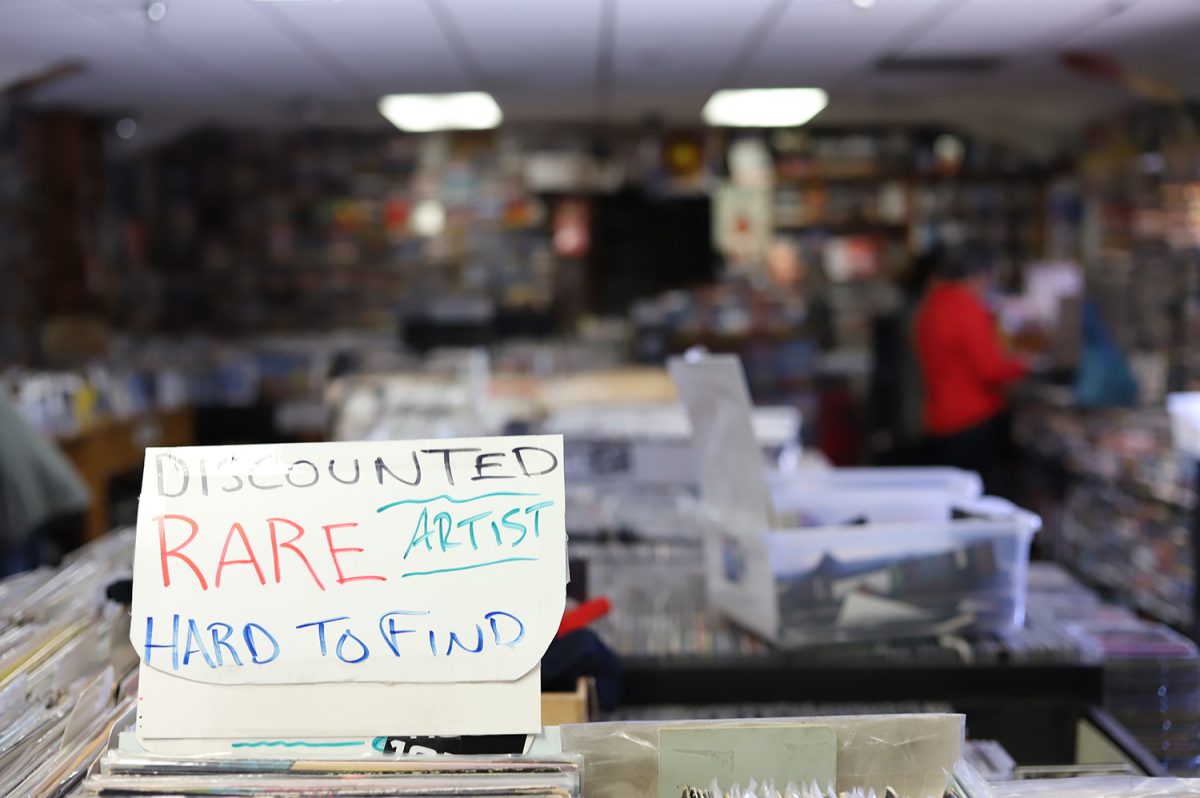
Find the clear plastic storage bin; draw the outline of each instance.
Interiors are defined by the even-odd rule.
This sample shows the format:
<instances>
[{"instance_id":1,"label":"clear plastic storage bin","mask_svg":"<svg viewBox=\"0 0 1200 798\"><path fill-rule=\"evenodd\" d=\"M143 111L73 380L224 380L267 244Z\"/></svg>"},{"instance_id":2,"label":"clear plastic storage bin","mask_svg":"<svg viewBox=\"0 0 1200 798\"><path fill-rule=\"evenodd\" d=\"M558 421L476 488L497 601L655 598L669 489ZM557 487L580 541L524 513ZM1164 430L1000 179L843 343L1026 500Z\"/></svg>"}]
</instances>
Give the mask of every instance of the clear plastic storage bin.
<instances>
[{"instance_id":1,"label":"clear plastic storage bin","mask_svg":"<svg viewBox=\"0 0 1200 798\"><path fill-rule=\"evenodd\" d=\"M785 647L943 634L968 630L1002 632L1023 623L1030 544L1041 519L1001 499L980 496L979 477L952 469L861 469L806 473L802 481L769 480L757 466L748 395L737 358L717 356L696 361L672 360L671 371L692 420L702 497L695 510L704 539L706 588L711 605L739 624Z\"/></svg>"},{"instance_id":2,"label":"clear plastic storage bin","mask_svg":"<svg viewBox=\"0 0 1200 798\"><path fill-rule=\"evenodd\" d=\"M772 489L772 497L777 522L790 528L894 522L933 522L951 520L958 502L954 494L933 490L900 490L874 491L858 489L846 490L833 490L799 485Z\"/></svg>"},{"instance_id":3,"label":"clear plastic storage bin","mask_svg":"<svg viewBox=\"0 0 1200 798\"><path fill-rule=\"evenodd\" d=\"M1013 508L1010 515L994 519L972 518L929 523L870 524L854 527L772 530L767 537L768 554L778 605L779 643L793 645L943 634L963 630L1001 632L1022 625L1024 618L1027 575L1031 539L1041 525L1037 517Z\"/></svg>"}]
</instances>

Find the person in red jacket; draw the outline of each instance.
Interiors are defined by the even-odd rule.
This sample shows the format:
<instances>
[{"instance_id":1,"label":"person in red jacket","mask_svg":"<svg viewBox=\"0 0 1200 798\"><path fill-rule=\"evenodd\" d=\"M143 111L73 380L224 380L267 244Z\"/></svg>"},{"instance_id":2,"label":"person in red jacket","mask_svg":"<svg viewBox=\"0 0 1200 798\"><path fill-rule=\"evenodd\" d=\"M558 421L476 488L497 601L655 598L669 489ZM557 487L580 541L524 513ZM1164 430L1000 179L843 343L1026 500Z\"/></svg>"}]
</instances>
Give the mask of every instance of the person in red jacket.
<instances>
[{"instance_id":1,"label":"person in red jacket","mask_svg":"<svg viewBox=\"0 0 1200 798\"><path fill-rule=\"evenodd\" d=\"M1028 373L1025 363L1003 350L994 321L982 298L991 272L986 256L980 250L963 248L947 252L939 270L939 279L933 283L916 317L914 334L924 389L923 418L930 440L932 454L938 464L958 467L980 473L989 489L993 487L996 465L1006 438L1005 414L1008 389Z\"/></svg>"}]
</instances>

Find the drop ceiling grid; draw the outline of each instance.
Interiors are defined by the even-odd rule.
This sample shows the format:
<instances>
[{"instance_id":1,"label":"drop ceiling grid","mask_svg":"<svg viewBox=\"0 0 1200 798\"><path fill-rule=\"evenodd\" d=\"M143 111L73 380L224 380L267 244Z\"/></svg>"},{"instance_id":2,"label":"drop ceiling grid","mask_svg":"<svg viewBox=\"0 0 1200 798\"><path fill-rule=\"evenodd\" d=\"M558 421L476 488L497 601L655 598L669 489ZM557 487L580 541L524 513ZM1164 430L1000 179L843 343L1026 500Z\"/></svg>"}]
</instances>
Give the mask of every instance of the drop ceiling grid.
<instances>
[{"instance_id":1,"label":"drop ceiling grid","mask_svg":"<svg viewBox=\"0 0 1200 798\"><path fill-rule=\"evenodd\" d=\"M478 88L448 44L427 4L419 0L384 2L380 0L346 0L339 2L312 1L308 2L280 3L277 10L300 29L316 40L350 71L381 93L462 91Z\"/></svg>"},{"instance_id":2,"label":"drop ceiling grid","mask_svg":"<svg viewBox=\"0 0 1200 798\"><path fill-rule=\"evenodd\" d=\"M0 45L10 36L29 49L29 61L38 60L38 70L61 60L74 59L84 62L84 72L50 85L38 93L39 102L73 104L90 108L136 108L149 103L171 105L210 103L217 107L227 105L232 97L263 96L236 76L212 69L208 63L198 64L194 58L174 52L154 32L146 30L146 19L140 8L106 7L84 0L53 0L47 4L60 8L61 16L13 13L6 7L0 9Z\"/></svg>"},{"instance_id":3,"label":"drop ceiling grid","mask_svg":"<svg viewBox=\"0 0 1200 798\"><path fill-rule=\"evenodd\" d=\"M501 4L491 0L454 0L446 4L487 76L490 86L498 91L553 87L589 88L594 84L601 9L601 0L572 0L568 2L548 2L544 0L509 0Z\"/></svg>"},{"instance_id":4,"label":"drop ceiling grid","mask_svg":"<svg viewBox=\"0 0 1200 798\"><path fill-rule=\"evenodd\" d=\"M615 75L617 91L689 87L707 95L728 68L756 24L775 0L740 0L736 3L717 0L658 0L654 2L620 0L616 19Z\"/></svg>"},{"instance_id":5,"label":"drop ceiling grid","mask_svg":"<svg viewBox=\"0 0 1200 798\"><path fill-rule=\"evenodd\" d=\"M244 0L190 0L170 3L167 17L151 31L171 50L201 54L209 62L220 65L221 70L237 75L265 92L270 100L283 103L300 96L336 97L344 88L335 77L315 62L270 19L270 9L264 14Z\"/></svg>"},{"instance_id":6,"label":"drop ceiling grid","mask_svg":"<svg viewBox=\"0 0 1200 798\"><path fill-rule=\"evenodd\" d=\"M1195 46L1200 37L1200 3L1195 0L1142 0L1137 6L1072 40L1071 47L1112 54L1130 71L1145 73L1169 80L1191 94L1200 93L1200 49Z\"/></svg>"},{"instance_id":7,"label":"drop ceiling grid","mask_svg":"<svg viewBox=\"0 0 1200 798\"><path fill-rule=\"evenodd\" d=\"M870 93L874 63L883 55L891 51L891 43L910 26L921 22L923 16L947 0L879 0L874 8L869 10L858 9L848 0L809 2L794 0L748 65L742 80L743 84L760 86L809 85L852 92L858 94Z\"/></svg>"},{"instance_id":8,"label":"drop ceiling grid","mask_svg":"<svg viewBox=\"0 0 1200 798\"><path fill-rule=\"evenodd\" d=\"M964 0L938 21L924 30L907 48L906 55L1002 55L1021 51L1037 46L1047 40L1060 38L1110 16L1112 4L1095 0ZM1138 0L1125 0L1127 4Z\"/></svg>"},{"instance_id":9,"label":"drop ceiling grid","mask_svg":"<svg viewBox=\"0 0 1200 798\"><path fill-rule=\"evenodd\" d=\"M1136 0L1121 14L1104 19L1104 0L879 0L872 11L856 10L849 0L323 0L258 6L251 0L171 0L167 20L157 27L146 22L141 0L0 0L0 80L27 74L69 57L87 61L86 72L47 87L38 97L47 102L123 110L188 110L196 116L231 121L277 118L285 122L298 97L314 97L346 110L346 118L372 118L375 95L391 91L455 91L480 87L429 9L434 2L448 11L510 119L594 119L602 102L604 59L599 56L601 6L607 1L615 6L608 109L614 119L639 119L651 111L683 123L694 121L709 92L726 82L742 86L818 85L831 89L833 103L822 118L901 114L926 115L980 106L999 112L1050 116L1092 113L1098 105L1128 97L1118 89L1067 72L1056 61L1062 46L1094 48L1118 56L1131 70L1163 76L1193 91L1200 89L1200 0ZM898 50L908 55L1008 53L1011 62L990 76L881 76L873 68L878 58ZM756 27L777 3L784 11L757 36ZM742 52L750 53L742 69L729 71Z\"/></svg>"}]
</instances>

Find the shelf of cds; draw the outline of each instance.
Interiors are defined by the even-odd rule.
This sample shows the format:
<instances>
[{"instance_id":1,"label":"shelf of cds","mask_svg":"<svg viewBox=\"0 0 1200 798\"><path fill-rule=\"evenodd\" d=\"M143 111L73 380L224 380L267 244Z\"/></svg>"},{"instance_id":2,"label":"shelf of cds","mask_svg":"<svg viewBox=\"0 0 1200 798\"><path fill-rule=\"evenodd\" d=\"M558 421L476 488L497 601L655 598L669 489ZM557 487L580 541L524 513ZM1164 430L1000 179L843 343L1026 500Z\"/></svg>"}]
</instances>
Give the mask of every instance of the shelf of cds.
<instances>
[{"instance_id":1,"label":"shelf of cds","mask_svg":"<svg viewBox=\"0 0 1200 798\"><path fill-rule=\"evenodd\" d=\"M1049 522L1045 544L1048 552L1118 600L1151 617L1188 632L1194 627L1195 587L1193 543L1194 467L1173 448L1168 413L1147 409L1081 411L1031 402L1019 409L1015 430L1018 443L1033 462L1054 477L1053 481L1042 480L1036 491ZM1042 486L1056 483L1061 487L1050 493Z\"/></svg>"}]
</instances>

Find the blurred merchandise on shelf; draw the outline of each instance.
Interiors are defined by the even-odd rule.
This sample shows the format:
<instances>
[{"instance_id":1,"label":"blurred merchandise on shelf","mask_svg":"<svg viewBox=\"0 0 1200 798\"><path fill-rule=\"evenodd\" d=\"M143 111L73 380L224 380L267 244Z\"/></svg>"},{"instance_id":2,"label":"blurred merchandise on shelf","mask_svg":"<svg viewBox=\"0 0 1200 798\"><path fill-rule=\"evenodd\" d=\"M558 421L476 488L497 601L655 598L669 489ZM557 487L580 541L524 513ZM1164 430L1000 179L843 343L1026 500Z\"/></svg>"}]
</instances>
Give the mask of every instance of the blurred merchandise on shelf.
<instances>
[{"instance_id":1,"label":"blurred merchandise on shelf","mask_svg":"<svg viewBox=\"0 0 1200 798\"><path fill-rule=\"evenodd\" d=\"M401 317L416 341L432 327L519 324L523 318L549 317L555 301L555 258L545 204L528 189L522 159L511 144L472 136L420 138L389 133L314 132L275 134L209 130L170 144L137 165L151 186L148 223L167 233L149 241L148 258L166 265L163 321L176 326L204 320L208 327L225 331L327 329L349 326L391 331Z\"/></svg>"},{"instance_id":2,"label":"blurred merchandise on shelf","mask_svg":"<svg viewBox=\"0 0 1200 798\"><path fill-rule=\"evenodd\" d=\"M1047 521L1042 549L1128 605L1180 628L1192 628L1195 582L1193 551L1194 465L1179 456L1172 444L1169 416L1162 410L1082 410L1039 402L1025 402L1018 408L1014 430L1016 441L1028 457L1036 458L1030 469L1044 464L1055 481L1036 485L1036 508ZM1048 485L1062 483L1060 491L1048 491Z\"/></svg>"},{"instance_id":3,"label":"blurred merchandise on shelf","mask_svg":"<svg viewBox=\"0 0 1200 798\"><path fill-rule=\"evenodd\" d=\"M1200 362L1194 342L1200 334L1200 147L1194 134L1200 111L1195 106L1141 106L1089 130L1080 160L1079 181L1085 204L1081 249L1089 291L1122 350L1147 363L1142 368L1158 379L1142 379L1144 401L1160 404L1166 390L1186 390L1200 379Z\"/></svg>"},{"instance_id":4,"label":"blurred merchandise on shelf","mask_svg":"<svg viewBox=\"0 0 1200 798\"><path fill-rule=\"evenodd\" d=\"M91 300L98 291L116 287L103 276L98 254L115 230L114 211L107 201L106 154L103 144L104 123L99 117L66 109L34 110L13 90L20 80L1 91L0 104L0 364L15 363L57 366L56 356L85 354L102 345L101 336L69 334L78 331L93 332L107 327Z\"/></svg>"},{"instance_id":5,"label":"blurred merchandise on shelf","mask_svg":"<svg viewBox=\"0 0 1200 798\"><path fill-rule=\"evenodd\" d=\"M998 297L997 318L1001 328L1020 350L1040 354L1047 368L1057 371L1072 370L1079 364L1083 342L1082 304L1084 292L1082 268L1074 261L1045 261L1026 264L1024 271L1023 291Z\"/></svg>"},{"instance_id":6,"label":"blurred merchandise on shelf","mask_svg":"<svg viewBox=\"0 0 1200 798\"><path fill-rule=\"evenodd\" d=\"M799 132L777 132L773 138L777 170L773 214L777 233L792 240L804 254L802 258L833 284L898 276L911 254L938 244L953 244L968 239L983 242L999 255L1002 277L1011 283L1017 281L1021 264L1041 254L1042 188L1047 176L1019 155L950 132L914 129L871 132L843 132L815 128Z\"/></svg>"},{"instance_id":7,"label":"blurred merchandise on shelf","mask_svg":"<svg viewBox=\"0 0 1200 798\"><path fill-rule=\"evenodd\" d=\"M1195 463L1173 448L1169 415L1161 409L1087 411L1032 401L1020 407L1015 427L1017 441L1023 450L1038 509L1046 515L1043 551L1066 565L1109 598L1177 629L1191 631L1195 624ZM1175 772L1196 772L1200 759L1200 663L1194 643L1166 626L1137 621L1130 611L1112 608L1077 621L1071 629L1086 655L1106 661L1106 706L1141 742Z\"/></svg>"},{"instance_id":8,"label":"blurred merchandise on shelf","mask_svg":"<svg viewBox=\"0 0 1200 798\"><path fill-rule=\"evenodd\" d=\"M970 798L1193 798L1200 795L1200 780L1177 778L1147 778L1143 776L1099 776L1067 779L1059 778L1001 783L970 794Z\"/></svg>"},{"instance_id":9,"label":"blurred merchandise on shelf","mask_svg":"<svg viewBox=\"0 0 1200 798\"><path fill-rule=\"evenodd\" d=\"M624 319L593 319L582 320L573 336L560 338L506 339L495 343L488 348L494 371L500 374L522 374L544 377L593 371L613 371L626 363L629 346L630 327Z\"/></svg>"},{"instance_id":10,"label":"blurred merchandise on shelf","mask_svg":"<svg viewBox=\"0 0 1200 798\"><path fill-rule=\"evenodd\" d=\"M424 437L465 437L499 433L506 418L496 414L504 411L488 401L490 374L487 352L480 350L442 350L430 356L416 368L403 372L355 374L334 379L325 391L324 401L332 420L332 439L344 441L363 440L400 440Z\"/></svg>"},{"instance_id":11,"label":"blurred merchandise on shelf","mask_svg":"<svg viewBox=\"0 0 1200 798\"><path fill-rule=\"evenodd\" d=\"M399 350L397 342L365 333L343 333L327 335L261 337L241 340L221 340L209 337L117 339L104 356L74 370L45 372L14 369L0 373L0 387L11 393L20 411L32 425L50 435L67 438L110 421L126 421L158 411L168 411L186 407L248 407L260 402L275 405L280 427L286 430L324 429L326 421L320 399L329 378L342 368L387 370L409 361Z\"/></svg>"}]
</instances>

